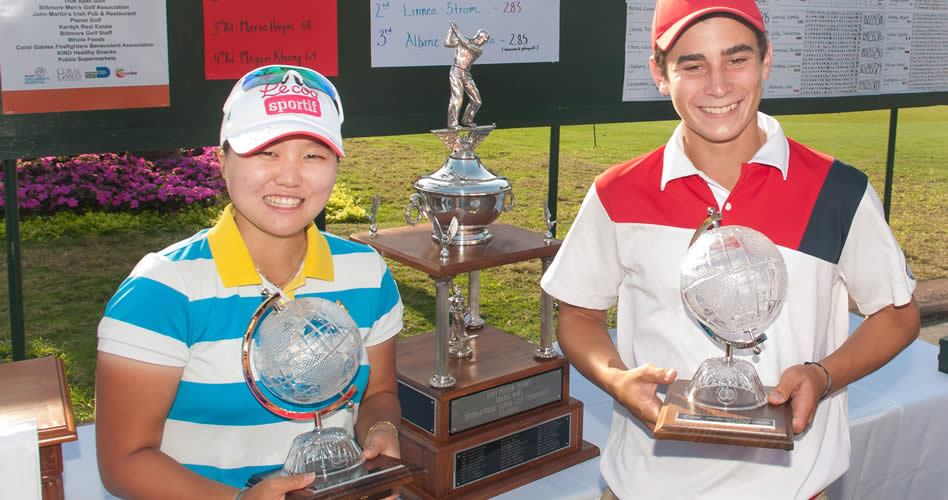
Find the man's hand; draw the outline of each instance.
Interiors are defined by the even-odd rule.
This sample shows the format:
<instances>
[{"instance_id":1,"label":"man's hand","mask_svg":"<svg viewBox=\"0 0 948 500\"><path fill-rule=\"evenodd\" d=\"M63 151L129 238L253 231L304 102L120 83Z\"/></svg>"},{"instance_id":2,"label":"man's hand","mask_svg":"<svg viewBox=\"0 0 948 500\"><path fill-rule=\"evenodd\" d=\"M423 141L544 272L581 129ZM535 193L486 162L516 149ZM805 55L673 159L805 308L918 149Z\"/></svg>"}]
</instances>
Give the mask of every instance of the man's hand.
<instances>
[{"instance_id":1,"label":"man's hand","mask_svg":"<svg viewBox=\"0 0 948 500\"><path fill-rule=\"evenodd\" d=\"M768 403L778 405L790 401L792 412L792 426L794 433L801 433L813 422L815 413L821 397L825 390L828 382L823 369L816 365L794 365L784 371L778 384L771 392L768 397Z\"/></svg>"},{"instance_id":2,"label":"man's hand","mask_svg":"<svg viewBox=\"0 0 948 500\"><path fill-rule=\"evenodd\" d=\"M675 370L657 367L649 363L635 368L625 371L617 382L616 397L634 416L647 425L653 431L663 404L656 394L658 384L669 384L674 381L677 375Z\"/></svg>"}]
</instances>

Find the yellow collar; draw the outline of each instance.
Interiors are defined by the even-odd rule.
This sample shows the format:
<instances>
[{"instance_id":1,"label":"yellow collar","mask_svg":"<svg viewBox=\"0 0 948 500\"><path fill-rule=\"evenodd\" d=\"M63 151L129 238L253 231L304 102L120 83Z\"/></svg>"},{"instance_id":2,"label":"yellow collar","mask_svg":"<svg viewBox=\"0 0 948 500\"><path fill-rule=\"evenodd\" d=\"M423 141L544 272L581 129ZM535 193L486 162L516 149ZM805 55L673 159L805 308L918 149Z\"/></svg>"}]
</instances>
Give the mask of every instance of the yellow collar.
<instances>
[{"instance_id":1,"label":"yellow collar","mask_svg":"<svg viewBox=\"0 0 948 500\"><path fill-rule=\"evenodd\" d=\"M233 204L228 204L216 225L208 231L207 240L219 275L225 287L230 287L263 284L235 222ZM303 273L299 274L285 287L284 291L289 292L303 285L307 277L329 281L333 281L333 267L332 256L325 238L311 222L306 228L308 246L307 253L303 266Z\"/></svg>"}]
</instances>

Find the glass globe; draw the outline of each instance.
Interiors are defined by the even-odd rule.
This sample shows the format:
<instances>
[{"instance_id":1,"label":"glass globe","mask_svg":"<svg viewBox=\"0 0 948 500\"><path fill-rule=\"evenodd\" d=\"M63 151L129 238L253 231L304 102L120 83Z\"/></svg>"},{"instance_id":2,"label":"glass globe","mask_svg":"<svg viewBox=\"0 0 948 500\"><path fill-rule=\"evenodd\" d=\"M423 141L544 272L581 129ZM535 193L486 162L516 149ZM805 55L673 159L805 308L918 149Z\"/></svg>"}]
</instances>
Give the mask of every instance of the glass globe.
<instances>
[{"instance_id":1,"label":"glass globe","mask_svg":"<svg viewBox=\"0 0 948 500\"><path fill-rule=\"evenodd\" d=\"M361 333L356 323L342 306L321 298L305 297L276 304L268 300L255 314L254 319L260 319L255 330L250 333L249 357L260 383L282 401L302 405L313 405L343 394L351 385L360 365L363 350ZM291 418L315 418L316 427L313 431L299 435L294 439L283 468L283 474L288 475L315 472L322 478L354 470L365 461L361 450L349 434L343 428L323 428L320 423L321 411L299 412L288 410L268 399L255 387L253 377L246 378L256 396L272 412Z\"/></svg>"},{"instance_id":2,"label":"glass globe","mask_svg":"<svg viewBox=\"0 0 948 500\"><path fill-rule=\"evenodd\" d=\"M681 293L686 307L702 324L728 345L727 357L706 360L699 368L685 394L692 400L713 408L726 409L748 409L766 405L766 396L756 371L749 362L732 359L731 346L755 346L759 334L776 320L785 301L788 282L786 266L776 245L762 233L747 227L734 225L719 227L702 232L690 248L681 267Z\"/></svg>"},{"instance_id":3,"label":"glass globe","mask_svg":"<svg viewBox=\"0 0 948 500\"><path fill-rule=\"evenodd\" d=\"M358 327L342 306L321 298L306 297L286 302L261 322L252 345L254 366L261 383L281 400L304 405L317 403L337 395L349 385L355 376L361 361L362 351L362 339Z\"/></svg>"}]
</instances>

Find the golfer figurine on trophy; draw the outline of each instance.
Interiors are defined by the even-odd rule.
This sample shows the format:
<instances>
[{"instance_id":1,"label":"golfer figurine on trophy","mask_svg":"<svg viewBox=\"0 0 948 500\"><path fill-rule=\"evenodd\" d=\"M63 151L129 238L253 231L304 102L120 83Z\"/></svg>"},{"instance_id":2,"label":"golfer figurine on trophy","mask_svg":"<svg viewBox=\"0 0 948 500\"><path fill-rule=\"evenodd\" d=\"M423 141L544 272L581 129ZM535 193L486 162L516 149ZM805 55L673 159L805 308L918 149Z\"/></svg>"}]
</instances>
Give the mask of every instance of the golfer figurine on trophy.
<instances>
[{"instance_id":1,"label":"golfer figurine on trophy","mask_svg":"<svg viewBox=\"0 0 948 500\"><path fill-rule=\"evenodd\" d=\"M448 127L456 129L462 124L467 127L477 127L473 120L482 103L480 94L470 71L472 64L483 53L482 46L489 40L490 36L484 29L479 29L472 38L468 38L461 34L456 24L452 21L445 40L445 47L455 48L455 54L454 61L450 70L449 79L451 91L451 97L448 108ZM469 102L460 121L458 116L461 110L463 100L465 93Z\"/></svg>"}]
</instances>

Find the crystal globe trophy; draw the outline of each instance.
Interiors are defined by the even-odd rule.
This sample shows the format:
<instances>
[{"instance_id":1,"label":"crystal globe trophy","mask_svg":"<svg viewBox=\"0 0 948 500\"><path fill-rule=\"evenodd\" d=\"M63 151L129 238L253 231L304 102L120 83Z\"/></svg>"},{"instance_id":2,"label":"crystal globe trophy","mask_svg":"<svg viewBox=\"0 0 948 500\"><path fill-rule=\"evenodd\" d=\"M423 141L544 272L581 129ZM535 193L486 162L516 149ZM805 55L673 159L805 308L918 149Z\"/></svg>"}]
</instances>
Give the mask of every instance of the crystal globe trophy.
<instances>
[{"instance_id":1,"label":"crystal globe trophy","mask_svg":"<svg viewBox=\"0 0 948 500\"><path fill-rule=\"evenodd\" d=\"M363 477L372 476L371 486L378 490L380 468L392 472L401 467L407 473L415 473L396 461L385 456L384 465L368 468L361 449L345 429L337 427L322 427L321 418L345 406L351 409L354 405L351 400L357 391L354 381L363 356L362 336L357 325L342 305L318 297L307 297L290 300L278 293L268 296L254 313L244 336L241 349L244 378L257 401L273 414L292 419L315 419L315 430L301 434L294 439L282 468L253 476L247 485L254 484L275 474L290 475L314 472L317 480L305 490L315 494L343 484L357 482ZM287 404L313 406L333 400L321 408L301 411L286 409ZM316 498L321 496L301 493L293 498ZM260 385L272 394L282 405L267 395ZM403 481L403 474L397 474L400 485Z\"/></svg>"},{"instance_id":2,"label":"crystal globe trophy","mask_svg":"<svg viewBox=\"0 0 948 500\"><path fill-rule=\"evenodd\" d=\"M691 381L678 381L671 386L656 429L656 437L782 448L792 447L792 435L789 431L789 404L780 408L768 406L767 393L752 363L734 357L734 349L751 349L759 355L759 345L768 338L763 331L775 321L784 304L788 286L787 269L779 250L767 236L753 229L737 225L720 226L721 215L714 209L709 209L709 216L696 231L680 269L681 299L708 337L724 346L725 356L703 360ZM674 412L676 400L689 408L686 412ZM697 436L684 436L684 428L696 432ZM727 439L726 433L737 433L736 439Z\"/></svg>"}]
</instances>

